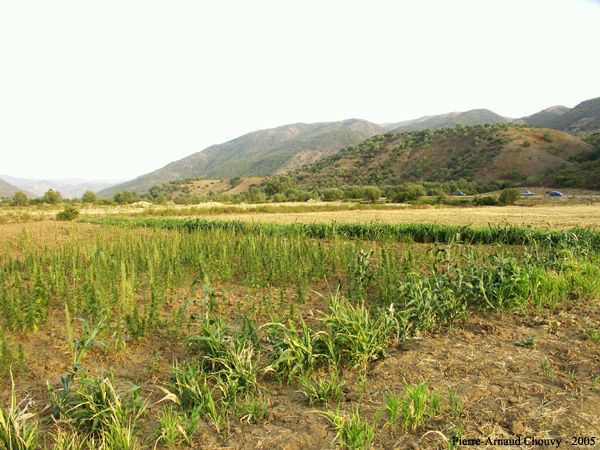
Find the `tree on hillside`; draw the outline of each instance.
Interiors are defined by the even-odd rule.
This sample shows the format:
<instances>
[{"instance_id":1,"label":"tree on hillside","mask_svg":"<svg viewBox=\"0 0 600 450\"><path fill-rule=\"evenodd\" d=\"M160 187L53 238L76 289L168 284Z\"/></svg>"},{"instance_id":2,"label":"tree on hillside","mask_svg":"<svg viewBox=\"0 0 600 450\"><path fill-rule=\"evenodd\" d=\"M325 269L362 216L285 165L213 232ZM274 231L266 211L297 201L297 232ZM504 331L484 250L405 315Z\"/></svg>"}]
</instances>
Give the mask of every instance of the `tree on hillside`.
<instances>
[{"instance_id":1,"label":"tree on hillside","mask_svg":"<svg viewBox=\"0 0 600 450\"><path fill-rule=\"evenodd\" d=\"M89 191L85 191L81 198L81 201L84 203L95 203L97 199L96 195L94 192L87 190Z\"/></svg>"},{"instance_id":2,"label":"tree on hillside","mask_svg":"<svg viewBox=\"0 0 600 450\"><path fill-rule=\"evenodd\" d=\"M14 206L26 206L29 202L29 201L26 194L22 192L17 192L13 195L11 203Z\"/></svg>"},{"instance_id":3,"label":"tree on hillside","mask_svg":"<svg viewBox=\"0 0 600 450\"><path fill-rule=\"evenodd\" d=\"M57 204L61 202L62 198L61 193L52 189L50 189L44 194L43 198L43 202L49 204Z\"/></svg>"},{"instance_id":4,"label":"tree on hillside","mask_svg":"<svg viewBox=\"0 0 600 450\"><path fill-rule=\"evenodd\" d=\"M232 189L239 185L242 181L242 178L239 176L238 176L231 178L229 181L229 185Z\"/></svg>"}]
</instances>

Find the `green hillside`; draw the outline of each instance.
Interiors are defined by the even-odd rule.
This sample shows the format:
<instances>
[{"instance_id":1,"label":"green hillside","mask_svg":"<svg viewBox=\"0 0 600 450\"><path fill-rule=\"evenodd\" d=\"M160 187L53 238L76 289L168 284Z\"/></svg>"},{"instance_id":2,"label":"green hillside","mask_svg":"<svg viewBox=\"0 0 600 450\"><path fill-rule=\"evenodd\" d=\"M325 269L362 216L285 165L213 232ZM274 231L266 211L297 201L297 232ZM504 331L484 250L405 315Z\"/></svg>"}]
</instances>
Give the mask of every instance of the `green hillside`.
<instances>
[{"instance_id":1,"label":"green hillside","mask_svg":"<svg viewBox=\"0 0 600 450\"><path fill-rule=\"evenodd\" d=\"M544 184L560 187L584 187L596 190L600 190L600 132L587 136L584 140L593 145L593 149L570 157L567 161L548 170L544 178Z\"/></svg>"},{"instance_id":2,"label":"green hillside","mask_svg":"<svg viewBox=\"0 0 600 450\"><path fill-rule=\"evenodd\" d=\"M553 136L553 132L546 130L556 142L539 139L539 131L525 131L517 126L523 124L541 128L552 128L580 136L587 136L600 129L600 97L580 103L572 109L562 106L555 106L521 119L509 119L485 108L423 117L417 119L380 125L363 120L353 119L343 121L307 124L299 123L249 133L222 144L214 145L138 178L100 191L99 196L109 196L125 189L140 193L176 180L221 180L239 177L261 177L285 174L324 159L320 164L330 164L341 149L357 145L365 139L386 132L399 133L424 132L427 136L439 130L464 127L475 136L452 137L455 132L442 132L443 142L428 143L412 148L415 140L421 139L418 134L409 135L411 156L407 161L394 155L394 161L382 163L393 165L377 172L364 173L357 167L359 178L373 180L397 178L449 180L456 176L477 179L501 179L510 175L511 179L557 175L557 168L575 170L575 165L580 164L580 172L572 175L579 180L588 169L579 161L568 160L573 151L578 152L585 144L577 139L571 140L564 136ZM504 141L511 150L505 153L499 145ZM532 141L529 147L509 142ZM417 148L425 152L418 157ZM517 132L524 136L511 136Z\"/></svg>"},{"instance_id":3,"label":"green hillside","mask_svg":"<svg viewBox=\"0 0 600 450\"><path fill-rule=\"evenodd\" d=\"M477 109L464 112L454 112L440 115L430 116L426 116L418 119L385 125L386 131L400 132L407 131L419 131L427 129L452 128L457 125L478 125L500 123L508 122L509 120L487 109Z\"/></svg>"},{"instance_id":4,"label":"green hillside","mask_svg":"<svg viewBox=\"0 0 600 450\"><path fill-rule=\"evenodd\" d=\"M122 184L101 191L99 195L108 196L125 189L137 192L144 192L156 185L179 179L204 177L214 179L229 178L239 176L262 176L284 173L332 154L347 146L354 145L382 131L380 126L363 120L352 119L344 121L308 124L298 123L250 133L223 144L215 145L180 160L173 162L158 170Z\"/></svg>"},{"instance_id":5,"label":"green hillside","mask_svg":"<svg viewBox=\"0 0 600 450\"><path fill-rule=\"evenodd\" d=\"M600 96L580 103L571 109L559 110L552 108L537 113L524 119L528 124L541 127L558 129L564 131L575 134L589 134L594 132L600 130Z\"/></svg>"},{"instance_id":6,"label":"green hillside","mask_svg":"<svg viewBox=\"0 0 600 450\"><path fill-rule=\"evenodd\" d=\"M572 135L556 130L529 128L513 124L495 124L398 133L389 133L368 139L358 145L347 148L336 154L305 167L293 173L302 188L307 189L353 185L385 185L398 184L408 181L446 181L460 178L485 182L506 180L513 182L526 181L533 182L547 175L553 168L561 166L568 167L575 166L577 155L585 155L593 150L593 146Z\"/></svg>"}]
</instances>

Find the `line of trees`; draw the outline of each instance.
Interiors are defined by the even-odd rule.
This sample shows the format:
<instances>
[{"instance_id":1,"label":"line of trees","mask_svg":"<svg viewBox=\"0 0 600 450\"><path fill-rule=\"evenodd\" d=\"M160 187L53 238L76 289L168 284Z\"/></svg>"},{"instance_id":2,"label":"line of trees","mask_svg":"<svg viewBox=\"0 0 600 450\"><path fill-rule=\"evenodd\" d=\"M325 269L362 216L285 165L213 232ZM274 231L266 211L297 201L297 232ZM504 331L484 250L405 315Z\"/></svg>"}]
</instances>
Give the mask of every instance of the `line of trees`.
<instances>
[{"instance_id":1,"label":"line of trees","mask_svg":"<svg viewBox=\"0 0 600 450\"><path fill-rule=\"evenodd\" d=\"M461 180L444 183L436 182L426 182L422 183L406 182L400 184L379 186L371 185L361 186L353 185L349 186L317 188L312 190L301 189L293 177L285 175L266 179L262 184L250 186L248 190L235 194L217 193L210 191L205 194L179 194L175 196L169 195L159 188L140 195L134 192L125 190L117 193L112 198L99 198L93 191L86 191L80 199L63 199L60 192L50 189L39 198L29 199L24 192L16 192L10 200L12 206L22 206L40 204L56 205L62 203L71 204L75 203L109 205L114 204L124 205L142 201L161 204L171 201L177 204L195 204L212 201L227 203L304 202L310 200L333 201L361 201L373 203L383 201L395 203L402 203L418 201L435 201L435 203L449 203L447 196L453 192L459 191L474 194L484 186ZM505 188L502 195L495 200L491 198L479 199L475 204L511 204L516 200L514 192ZM485 186L491 190L496 186Z\"/></svg>"}]
</instances>

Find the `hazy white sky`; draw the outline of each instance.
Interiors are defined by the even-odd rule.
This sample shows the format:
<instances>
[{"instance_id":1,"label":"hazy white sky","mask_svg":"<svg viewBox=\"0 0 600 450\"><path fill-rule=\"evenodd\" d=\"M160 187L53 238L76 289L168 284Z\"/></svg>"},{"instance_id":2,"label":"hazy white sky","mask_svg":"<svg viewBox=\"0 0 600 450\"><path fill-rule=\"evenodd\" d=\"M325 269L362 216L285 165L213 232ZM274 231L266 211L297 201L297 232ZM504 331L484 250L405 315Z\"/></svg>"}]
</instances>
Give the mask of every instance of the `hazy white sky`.
<instances>
[{"instance_id":1,"label":"hazy white sky","mask_svg":"<svg viewBox=\"0 0 600 450\"><path fill-rule=\"evenodd\" d=\"M34 1L0 0L0 173L29 177L131 178L160 167L169 162L250 131L295 122L330 121L356 117L378 122L398 121L426 115L484 107L506 116L521 117L555 104L572 105L600 94L600 0L407 0L195 1L112 0Z\"/></svg>"}]
</instances>

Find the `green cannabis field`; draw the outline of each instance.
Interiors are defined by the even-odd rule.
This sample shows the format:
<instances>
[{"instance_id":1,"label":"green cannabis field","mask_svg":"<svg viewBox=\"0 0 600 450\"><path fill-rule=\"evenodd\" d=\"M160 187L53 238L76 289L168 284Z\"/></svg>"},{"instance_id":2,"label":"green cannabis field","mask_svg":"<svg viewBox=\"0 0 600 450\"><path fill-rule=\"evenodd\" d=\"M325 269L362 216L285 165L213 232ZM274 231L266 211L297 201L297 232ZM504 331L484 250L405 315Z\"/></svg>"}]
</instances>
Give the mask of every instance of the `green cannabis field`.
<instances>
[{"instance_id":1,"label":"green cannabis field","mask_svg":"<svg viewBox=\"0 0 600 450\"><path fill-rule=\"evenodd\" d=\"M555 397L563 409L574 395L600 405L600 313L600 232L585 228L557 231L511 226L481 228L432 224L259 224L247 222L192 219L106 217L65 224L46 222L7 227L0 241L0 374L4 388L0 395L0 449L261 448L457 448L455 438L479 435L481 427L494 424L489 433L516 433L499 413L484 409L487 401L475 401L469 378L489 374L477 383L493 383L514 393L520 369L538 373L529 381L542 387L521 392L525 399ZM569 423L532 413L523 426L556 434L575 432ZM495 346L497 353L473 375L464 360L480 361L472 355ZM491 370L497 361L522 358L528 366ZM589 423L585 407L572 423ZM447 360L429 355L455 355L462 360ZM562 354L560 345L568 345L572 353Z\"/></svg>"}]
</instances>

